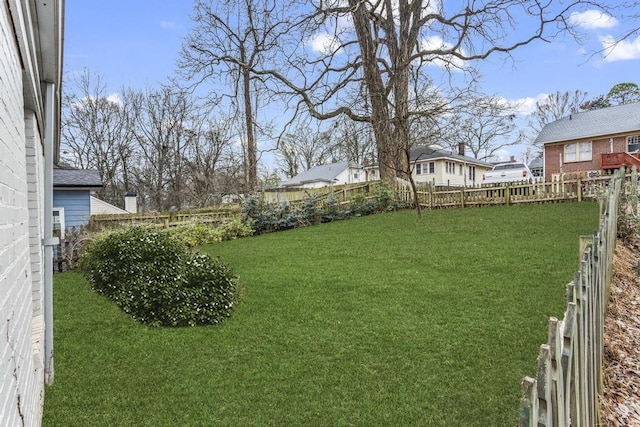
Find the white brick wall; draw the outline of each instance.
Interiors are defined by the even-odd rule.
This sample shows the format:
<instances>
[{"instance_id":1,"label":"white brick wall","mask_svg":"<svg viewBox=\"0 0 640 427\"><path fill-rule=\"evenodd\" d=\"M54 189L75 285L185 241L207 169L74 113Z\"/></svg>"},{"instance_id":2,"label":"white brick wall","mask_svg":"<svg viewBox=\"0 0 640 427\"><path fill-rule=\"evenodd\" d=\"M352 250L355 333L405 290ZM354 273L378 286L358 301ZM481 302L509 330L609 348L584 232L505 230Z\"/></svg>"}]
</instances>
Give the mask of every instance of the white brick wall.
<instances>
[{"instance_id":1,"label":"white brick wall","mask_svg":"<svg viewBox=\"0 0 640 427\"><path fill-rule=\"evenodd\" d=\"M22 71L13 30L9 18L8 3L4 0L0 5L0 426L38 426L41 422L42 404L44 396L44 378L42 366L42 260L43 256L40 242L43 226L43 154L35 114L24 110Z\"/></svg>"}]
</instances>

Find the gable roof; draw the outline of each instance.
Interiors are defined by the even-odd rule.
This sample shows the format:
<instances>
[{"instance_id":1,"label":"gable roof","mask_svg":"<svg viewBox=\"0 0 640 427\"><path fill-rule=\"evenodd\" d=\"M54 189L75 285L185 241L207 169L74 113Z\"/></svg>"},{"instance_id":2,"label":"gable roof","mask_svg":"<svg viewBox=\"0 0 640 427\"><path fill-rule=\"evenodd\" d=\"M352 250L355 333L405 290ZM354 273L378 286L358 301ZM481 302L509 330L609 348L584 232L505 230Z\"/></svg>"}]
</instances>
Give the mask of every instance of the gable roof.
<instances>
[{"instance_id":1,"label":"gable roof","mask_svg":"<svg viewBox=\"0 0 640 427\"><path fill-rule=\"evenodd\" d=\"M534 144L544 144L584 138L590 138L628 132L640 131L640 103L632 103L594 110L575 113L546 125L544 127L534 142Z\"/></svg>"},{"instance_id":2,"label":"gable roof","mask_svg":"<svg viewBox=\"0 0 640 427\"><path fill-rule=\"evenodd\" d=\"M60 188L79 187L86 188L101 188L103 185L98 171L91 169L73 169L53 168L53 188Z\"/></svg>"},{"instance_id":3,"label":"gable roof","mask_svg":"<svg viewBox=\"0 0 640 427\"><path fill-rule=\"evenodd\" d=\"M289 180L281 183L281 186L291 186L300 185L305 183L318 182L331 182L340 174L350 167L361 169L359 165L347 162L336 163L316 166L295 176Z\"/></svg>"},{"instance_id":4,"label":"gable roof","mask_svg":"<svg viewBox=\"0 0 640 427\"><path fill-rule=\"evenodd\" d=\"M536 169L543 168L543 159L540 155L540 157L537 157L530 162L528 166L531 169Z\"/></svg>"},{"instance_id":5,"label":"gable roof","mask_svg":"<svg viewBox=\"0 0 640 427\"><path fill-rule=\"evenodd\" d=\"M434 146L422 146L411 149L410 154L410 162L439 159L443 158L452 159L467 163L471 163L483 166L492 167L493 165L468 156L465 156L453 151L432 147Z\"/></svg>"}]
</instances>

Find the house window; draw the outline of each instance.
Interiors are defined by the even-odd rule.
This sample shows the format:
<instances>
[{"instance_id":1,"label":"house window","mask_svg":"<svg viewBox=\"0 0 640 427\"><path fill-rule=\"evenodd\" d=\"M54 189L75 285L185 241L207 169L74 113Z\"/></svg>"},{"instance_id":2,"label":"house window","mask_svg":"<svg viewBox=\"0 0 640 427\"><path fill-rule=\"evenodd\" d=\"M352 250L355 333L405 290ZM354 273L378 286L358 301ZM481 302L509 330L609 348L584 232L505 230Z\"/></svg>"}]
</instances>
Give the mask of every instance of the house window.
<instances>
[{"instance_id":1,"label":"house window","mask_svg":"<svg viewBox=\"0 0 640 427\"><path fill-rule=\"evenodd\" d=\"M58 237L63 240L65 236L65 221L64 208L58 208L54 207L52 211L53 219L53 237Z\"/></svg>"},{"instance_id":2,"label":"house window","mask_svg":"<svg viewBox=\"0 0 640 427\"><path fill-rule=\"evenodd\" d=\"M463 166L461 163L459 166L459 175L462 176L463 174Z\"/></svg>"},{"instance_id":3,"label":"house window","mask_svg":"<svg viewBox=\"0 0 640 427\"><path fill-rule=\"evenodd\" d=\"M635 135L627 137L627 152L631 153L640 150L640 135Z\"/></svg>"},{"instance_id":4,"label":"house window","mask_svg":"<svg viewBox=\"0 0 640 427\"><path fill-rule=\"evenodd\" d=\"M583 142L573 143L565 145L564 150L564 161L567 162L590 161L592 158L591 142L589 141Z\"/></svg>"},{"instance_id":5,"label":"house window","mask_svg":"<svg viewBox=\"0 0 640 427\"><path fill-rule=\"evenodd\" d=\"M435 173L435 162L430 162L426 163L420 163L416 164L416 175L422 175L431 174Z\"/></svg>"},{"instance_id":6,"label":"house window","mask_svg":"<svg viewBox=\"0 0 640 427\"><path fill-rule=\"evenodd\" d=\"M471 181L475 181L475 175L476 169L475 171L475 166L468 166L468 179Z\"/></svg>"},{"instance_id":7,"label":"house window","mask_svg":"<svg viewBox=\"0 0 640 427\"><path fill-rule=\"evenodd\" d=\"M356 173L354 173L353 177L354 179L358 179L358 174Z\"/></svg>"},{"instance_id":8,"label":"house window","mask_svg":"<svg viewBox=\"0 0 640 427\"><path fill-rule=\"evenodd\" d=\"M455 174L455 170L456 170L454 162L451 162L447 161L445 165L445 169L447 174Z\"/></svg>"}]
</instances>

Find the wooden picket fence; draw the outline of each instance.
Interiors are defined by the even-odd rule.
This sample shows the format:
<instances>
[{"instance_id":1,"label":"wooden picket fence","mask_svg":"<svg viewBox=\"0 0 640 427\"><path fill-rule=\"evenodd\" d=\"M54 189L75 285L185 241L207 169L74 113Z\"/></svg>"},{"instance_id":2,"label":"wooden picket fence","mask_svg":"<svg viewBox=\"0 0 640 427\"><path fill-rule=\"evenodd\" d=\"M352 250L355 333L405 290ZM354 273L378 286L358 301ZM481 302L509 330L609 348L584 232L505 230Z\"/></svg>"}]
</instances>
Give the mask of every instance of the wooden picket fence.
<instances>
[{"instance_id":1,"label":"wooden picket fence","mask_svg":"<svg viewBox=\"0 0 640 427\"><path fill-rule=\"evenodd\" d=\"M92 230L97 230L110 229L128 226L153 225L166 228L182 224L191 223L209 224L213 226L221 224L240 212L240 206L231 204L225 206L202 211L186 212L160 212L129 214L112 214L92 215L89 222L88 228Z\"/></svg>"},{"instance_id":2,"label":"wooden picket fence","mask_svg":"<svg viewBox=\"0 0 640 427\"><path fill-rule=\"evenodd\" d=\"M502 185L440 189L428 186L417 191L418 201L422 207L428 209L498 205L512 205L526 203L537 203L567 201L581 201L585 199L596 199L604 197L607 191L607 185L613 176L604 176L590 179L572 179L568 180L560 179L546 182L520 183L513 183ZM411 188L405 185L397 187L396 192L399 198L406 202L413 202L414 197Z\"/></svg>"},{"instance_id":3,"label":"wooden picket fence","mask_svg":"<svg viewBox=\"0 0 640 427\"><path fill-rule=\"evenodd\" d=\"M426 184L419 184L417 194L420 205L426 209L499 205L569 201L581 201L585 199L602 199L606 193L611 175L587 179L560 179L552 181L491 186L463 187L437 187ZM168 227L186 223L200 223L214 226L223 223L241 211L240 205L230 204L193 212L166 212L112 215L92 215L88 228L95 230L115 228L124 226L149 225ZM325 208L329 199L340 205L347 205L358 195L370 200L376 199L381 185L380 181L370 182L294 191L266 191L259 196L267 203L285 203L296 205L312 198L318 208ZM415 205L414 194L407 182L396 185L393 189L396 201L408 206Z\"/></svg>"},{"instance_id":4,"label":"wooden picket fence","mask_svg":"<svg viewBox=\"0 0 640 427\"><path fill-rule=\"evenodd\" d=\"M267 203L290 203L295 204L300 203L313 196L319 204L329 198L333 198L339 203L345 203L349 201L358 194L363 194L368 197L374 197L380 184L380 180L371 182L338 185L300 190L285 190L265 191L262 196Z\"/></svg>"},{"instance_id":5,"label":"wooden picket fence","mask_svg":"<svg viewBox=\"0 0 640 427\"><path fill-rule=\"evenodd\" d=\"M549 322L548 342L540 347L536 378L525 377L522 382L523 391L520 407L520 427L541 426L601 426L598 405L598 397L603 392L603 368L604 320L609 297L609 288L612 277L613 261L617 232L619 202L624 184L624 171L620 170L608 185L608 194L604 202L599 230L587 239L580 240L584 250L581 254L580 267L573 280L567 287L567 307L562 320L552 317ZM631 188L637 188L637 175L634 169L631 179Z\"/></svg>"}]
</instances>

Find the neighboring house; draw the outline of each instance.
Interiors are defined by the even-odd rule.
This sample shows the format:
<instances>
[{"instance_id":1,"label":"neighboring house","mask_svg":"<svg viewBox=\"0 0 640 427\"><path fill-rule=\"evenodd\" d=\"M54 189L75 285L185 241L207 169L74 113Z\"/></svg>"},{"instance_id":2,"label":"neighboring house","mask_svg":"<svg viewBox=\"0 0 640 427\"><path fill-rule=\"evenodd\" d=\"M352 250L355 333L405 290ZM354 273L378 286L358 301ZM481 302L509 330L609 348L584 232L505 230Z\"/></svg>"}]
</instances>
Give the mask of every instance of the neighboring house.
<instances>
[{"instance_id":1,"label":"neighboring house","mask_svg":"<svg viewBox=\"0 0 640 427\"><path fill-rule=\"evenodd\" d=\"M115 214L124 214L131 213L124 209L122 209L97 198L92 195L90 198L90 215Z\"/></svg>"},{"instance_id":2,"label":"neighboring house","mask_svg":"<svg viewBox=\"0 0 640 427\"><path fill-rule=\"evenodd\" d=\"M341 162L337 163L329 164L314 167L295 176L289 180L281 183L281 188L299 188L303 189L308 188L317 188L335 185L355 183L366 182L366 176L364 168L356 164L347 162Z\"/></svg>"},{"instance_id":3,"label":"neighboring house","mask_svg":"<svg viewBox=\"0 0 640 427\"><path fill-rule=\"evenodd\" d=\"M96 170L54 168L53 173L53 199L54 227L57 231L62 232L66 229L88 225L92 204L91 200L93 192L100 189L103 185L99 172Z\"/></svg>"},{"instance_id":4,"label":"neighboring house","mask_svg":"<svg viewBox=\"0 0 640 427\"><path fill-rule=\"evenodd\" d=\"M530 162L528 166L531 172L534 177L543 177L544 175L544 160L542 156L538 157L537 157Z\"/></svg>"},{"instance_id":5,"label":"neighboring house","mask_svg":"<svg viewBox=\"0 0 640 427\"><path fill-rule=\"evenodd\" d=\"M493 165L464 155L464 144L459 144L458 152L442 149L438 147L423 146L415 148L410 151L410 161L412 168L412 175L415 182L418 183L423 182L430 183L436 186L472 186L481 184L483 173L492 169Z\"/></svg>"},{"instance_id":6,"label":"neighboring house","mask_svg":"<svg viewBox=\"0 0 640 427\"><path fill-rule=\"evenodd\" d=\"M535 144L544 146L544 173L546 179L565 173L584 175L594 171L606 171L619 168L621 166L640 166L638 151L640 147L640 103L634 103L575 113L546 125L535 140Z\"/></svg>"},{"instance_id":7,"label":"neighboring house","mask_svg":"<svg viewBox=\"0 0 640 427\"><path fill-rule=\"evenodd\" d=\"M52 305L53 245L57 242L52 236L52 170L59 151L64 0L4 0L0 4L0 258L0 423L4 426L41 426L45 384L53 382L53 326Z\"/></svg>"},{"instance_id":8,"label":"neighboring house","mask_svg":"<svg viewBox=\"0 0 640 427\"><path fill-rule=\"evenodd\" d=\"M482 184L482 173L492 169L493 165L464 155L464 145L460 144L457 152L434 146L423 146L412 149L409 156L413 179L417 183L429 183L438 187L459 186L472 186ZM380 178L377 166L366 167L368 175L372 180Z\"/></svg>"},{"instance_id":9,"label":"neighboring house","mask_svg":"<svg viewBox=\"0 0 640 427\"><path fill-rule=\"evenodd\" d=\"M106 214L125 214L137 212L136 193L125 193L125 210L95 197L93 193L103 187L99 172L95 170L63 168L57 167L53 171L53 199L54 235L64 238L64 230L87 225L91 215Z\"/></svg>"}]
</instances>

